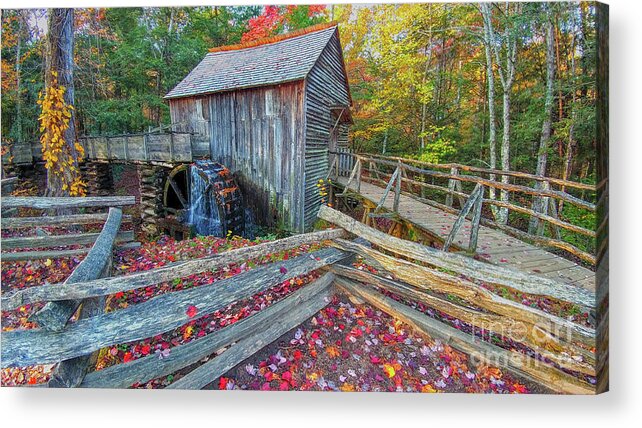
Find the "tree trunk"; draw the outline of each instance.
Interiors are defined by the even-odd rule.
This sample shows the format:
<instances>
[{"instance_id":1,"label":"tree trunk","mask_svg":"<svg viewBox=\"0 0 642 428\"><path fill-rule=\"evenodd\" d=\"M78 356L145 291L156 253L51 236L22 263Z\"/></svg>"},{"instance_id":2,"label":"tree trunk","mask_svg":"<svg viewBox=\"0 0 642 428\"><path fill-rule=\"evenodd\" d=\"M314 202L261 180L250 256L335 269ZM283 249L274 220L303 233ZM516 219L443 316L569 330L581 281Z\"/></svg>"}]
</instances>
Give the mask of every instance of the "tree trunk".
<instances>
[{"instance_id":1,"label":"tree trunk","mask_svg":"<svg viewBox=\"0 0 642 428\"><path fill-rule=\"evenodd\" d=\"M575 53L577 41L576 33L572 32L571 53L571 64L570 68L571 72L571 90L572 94L571 105L571 122L569 128L569 133L565 151L564 166L562 179L569 180L572 170L574 153L576 149L575 132L576 112L577 90L577 79ZM563 206L563 201L560 200L558 206L558 213L562 214ZM575 25L575 15L572 15L572 21L574 27ZM565 191L565 187L562 186L561 191Z\"/></svg>"},{"instance_id":2,"label":"tree trunk","mask_svg":"<svg viewBox=\"0 0 642 428\"><path fill-rule=\"evenodd\" d=\"M495 99L495 84L493 68L492 41L491 12L487 3L482 3L480 6L482 12L484 25L484 43L486 59L486 69L488 88L489 133L489 153L490 168L495 169L497 165L496 130L496 117L494 101ZM489 186L489 195L490 199L496 199L496 195L495 188ZM490 206L496 220L498 220L498 209L494 206ZM495 181L496 177L494 174L491 174L488 180Z\"/></svg>"},{"instance_id":3,"label":"tree trunk","mask_svg":"<svg viewBox=\"0 0 642 428\"><path fill-rule=\"evenodd\" d=\"M521 3L511 4L507 2L504 14L504 33L500 39L504 48L503 53L501 47L497 44L492 22L492 13L488 4L481 5L488 34L488 39L493 42L491 46L494 54L503 91L503 133L500 154L501 169L505 171L510 170L510 119L511 93L514 80L516 67L518 30L513 26L512 17L521 14ZM499 208L496 221L501 224L508 224L508 208ZM500 190L500 200L508 203L509 193L505 190ZM509 184L509 176L502 176L501 183Z\"/></svg>"},{"instance_id":4,"label":"tree trunk","mask_svg":"<svg viewBox=\"0 0 642 428\"><path fill-rule=\"evenodd\" d=\"M59 87L65 86L64 99L66 104L74 106L74 89L73 78L74 60L73 56L74 46L73 24L74 20L74 9L65 8L49 9L48 32L46 43L46 62L45 85L48 88L55 84L56 79ZM71 116L68 127L64 134L65 143L69 148L70 158L66 160L71 163L71 168L65 168L64 175L55 175L52 170L48 170L47 177L47 196L66 196L70 195L70 189L63 190L63 184L69 185L74 179L72 167L78 172L78 155L75 145L76 140L75 111L71 109ZM52 71L57 73L57 78L53 75Z\"/></svg>"},{"instance_id":5,"label":"tree trunk","mask_svg":"<svg viewBox=\"0 0 642 428\"><path fill-rule=\"evenodd\" d=\"M22 107L21 84L21 66L22 44L24 29L26 22L25 17L22 15L27 11L19 10L17 12L19 29L18 30L16 50L16 59L15 63L17 92L16 97L16 118L14 126L15 128L15 138L17 142L22 142Z\"/></svg>"},{"instance_id":6,"label":"tree trunk","mask_svg":"<svg viewBox=\"0 0 642 428\"><path fill-rule=\"evenodd\" d=\"M548 156L548 150L552 132L553 94L553 90L555 74L555 55L553 19L550 6L545 4L546 12L546 85L544 115L535 175L545 176L546 172ZM548 204L547 198L533 197L532 209L537 212L546 213ZM543 228L539 226L541 222L537 217L531 217L529 224L529 233L542 234ZM543 182L537 182L536 188L541 190Z\"/></svg>"}]
</instances>

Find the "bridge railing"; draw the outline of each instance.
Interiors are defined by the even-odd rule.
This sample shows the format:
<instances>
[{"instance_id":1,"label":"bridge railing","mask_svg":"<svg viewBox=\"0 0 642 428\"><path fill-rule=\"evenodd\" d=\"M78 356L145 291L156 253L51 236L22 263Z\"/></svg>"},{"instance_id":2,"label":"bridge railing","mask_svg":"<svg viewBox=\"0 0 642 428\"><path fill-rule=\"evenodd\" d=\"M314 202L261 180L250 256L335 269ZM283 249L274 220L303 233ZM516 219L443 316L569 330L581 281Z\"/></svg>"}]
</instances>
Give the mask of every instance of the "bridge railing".
<instances>
[{"instance_id":1,"label":"bridge railing","mask_svg":"<svg viewBox=\"0 0 642 428\"><path fill-rule=\"evenodd\" d=\"M79 142L84 148L84 160L116 161L125 162L189 162L193 160L193 154L192 145L196 143L192 134L185 132L177 132L124 134L111 136L84 136L79 138ZM2 158L2 163L18 165L29 164L42 160L42 150L40 142L13 142L7 143L7 152Z\"/></svg>"},{"instance_id":2,"label":"bridge railing","mask_svg":"<svg viewBox=\"0 0 642 428\"><path fill-rule=\"evenodd\" d=\"M479 224L499 229L520 239L563 250L591 264L595 264L594 248L597 231L570 222L560 215L564 205L573 205L581 214L590 216L596 213L596 204L586 199L595 197L597 188L593 185L513 171L506 171L455 164L432 164L416 160L367 154L343 154L343 156L352 156L355 161L346 190L352 185L358 190L362 181L380 185L386 189L376 212L380 211L389 193L394 193L393 212L397 212L400 194L405 195L450 213L459 215L476 188L481 187L481 204L490 208L480 214ZM567 241L568 235L578 237L587 244L583 250ZM501 209L506 211L507 222L495 220ZM529 232L531 222L536 222L536 229ZM539 210L532 208L539 203Z\"/></svg>"}]
</instances>

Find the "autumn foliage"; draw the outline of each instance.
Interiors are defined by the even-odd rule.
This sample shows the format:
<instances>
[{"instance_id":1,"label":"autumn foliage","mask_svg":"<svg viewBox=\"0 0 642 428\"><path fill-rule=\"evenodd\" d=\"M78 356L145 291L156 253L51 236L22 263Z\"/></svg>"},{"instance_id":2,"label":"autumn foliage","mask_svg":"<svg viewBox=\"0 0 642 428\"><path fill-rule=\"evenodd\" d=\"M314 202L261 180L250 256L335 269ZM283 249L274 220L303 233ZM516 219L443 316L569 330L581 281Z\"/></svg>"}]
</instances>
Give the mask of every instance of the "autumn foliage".
<instances>
[{"instance_id":1,"label":"autumn foliage","mask_svg":"<svg viewBox=\"0 0 642 428\"><path fill-rule=\"evenodd\" d=\"M248 42L272 36L281 32L301 28L321 22L325 19L326 5L288 5L286 6L266 6L262 14L248 21L248 31L244 33L241 39L242 44Z\"/></svg>"},{"instance_id":2,"label":"autumn foliage","mask_svg":"<svg viewBox=\"0 0 642 428\"><path fill-rule=\"evenodd\" d=\"M64 97L66 88L58 84L56 71L52 71L51 84L37 102L41 107L41 114L39 118L43 158L47 172L60 181L62 191L72 196L86 196L86 186L82 179L77 165L76 156L84 156L84 148L76 140L73 144L73 149L65 140L65 133L69 127L73 106L66 103Z\"/></svg>"}]
</instances>

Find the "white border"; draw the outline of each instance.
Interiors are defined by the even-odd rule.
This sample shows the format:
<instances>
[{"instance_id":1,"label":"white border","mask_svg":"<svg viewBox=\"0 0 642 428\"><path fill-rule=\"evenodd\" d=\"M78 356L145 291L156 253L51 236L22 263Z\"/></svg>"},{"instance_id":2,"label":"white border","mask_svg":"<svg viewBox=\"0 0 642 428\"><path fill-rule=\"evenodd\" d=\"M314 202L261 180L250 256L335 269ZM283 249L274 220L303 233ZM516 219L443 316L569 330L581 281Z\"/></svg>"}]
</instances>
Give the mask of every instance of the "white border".
<instances>
[{"instance_id":1,"label":"white border","mask_svg":"<svg viewBox=\"0 0 642 428\"><path fill-rule=\"evenodd\" d=\"M204 426L288 426L296 422L298 426L349 427L372 426L467 426L476 427L506 425L540 428L549 425L571 427L619 425L642 420L640 395L642 363L640 351L640 317L638 313L641 300L642 277L639 267L642 262L640 227L642 214L640 173L642 154L641 110L642 52L642 2L635 0L610 0L610 100L611 210L610 215L611 315L611 392L597 397L440 395L431 394L363 393L291 393L99 390L47 390L11 388L0 388L0 417L4 427L34 426L65 427L77 425L95 427L163 426L190 427L200 424ZM14 4L3 3L3 7L51 7L53 2L57 6L133 6L122 0L80 1L25 0ZM254 4L247 1L134 0L135 5ZM314 3L298 1L290 3Z\"/></svg>"}]
</instances>

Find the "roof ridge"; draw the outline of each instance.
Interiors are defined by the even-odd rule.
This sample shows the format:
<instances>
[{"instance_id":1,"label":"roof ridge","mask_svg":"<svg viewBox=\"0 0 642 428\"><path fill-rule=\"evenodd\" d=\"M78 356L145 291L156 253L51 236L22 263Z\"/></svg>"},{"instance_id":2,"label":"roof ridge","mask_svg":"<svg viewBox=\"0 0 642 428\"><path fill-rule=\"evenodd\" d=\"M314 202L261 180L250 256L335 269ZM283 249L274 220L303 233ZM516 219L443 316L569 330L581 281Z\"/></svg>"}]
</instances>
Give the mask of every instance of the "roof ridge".
<instances>
[{"instance_id":1,"label":"roof ridge","mask_svg":"<svg viewBox=\"0 0 642 428\"><path fill-rule=\"evenodd\" d=\"M209 53L232 51L246 49L271 44L320 31L338 26L338 21L332 21L327 23L321 23L300 29L284 34L272 36L255 40L248 42L210 48Z\"/></svg>"}]
</instances>

